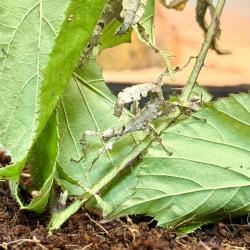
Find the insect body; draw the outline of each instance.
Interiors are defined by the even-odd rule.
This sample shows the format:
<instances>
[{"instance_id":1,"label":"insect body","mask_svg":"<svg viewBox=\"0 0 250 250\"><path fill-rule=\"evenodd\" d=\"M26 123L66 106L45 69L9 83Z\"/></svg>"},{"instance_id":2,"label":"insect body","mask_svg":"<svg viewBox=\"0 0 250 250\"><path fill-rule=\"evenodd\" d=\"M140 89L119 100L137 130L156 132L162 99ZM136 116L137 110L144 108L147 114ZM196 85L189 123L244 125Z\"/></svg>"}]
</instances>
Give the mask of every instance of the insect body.
<instances>
[{"instance_id":1,"label":"insect body","mask_svg":"<svg viewBox=\"0 0 250 250\"><path fill-rule=\"evenodd\" d=\"M85 131L84 134L84 138L87 134L87 136L100 136L101 139L106 142L110 140L111 138L116 137L120 137L125 134L137 131L151 129L150 123L162 114L161 108L162 102L162 101L156 98L147 103L147 104L140 112L125 124L121 127L115 128L116 127L109 128L105 130L102 132L98 132L90 130Z\"/></svg>"},{"instance_id":2,"label":"insect body","mask_svg":"<svg viewBox=\"0 0 250 250\"><path fill-rule=\"evenodd\" d=\"M198 111L200 108L202 103L200 98L193 95L187 103L171 102L163 99L162 90L157 85L153 84L145 83L147 84L136 85L125 89L119 93L117 102L116 103L114 113L116 116L120 117L123 111L124 106L132 102L138 102L141 98L146 96L151 93L151 98L143 109L139 110L139 112L131 119L121 127L112 127L105 130L101 132L90 130L85 131L81 140L81 144L83 145L83 157L79 161L83 159L86 154L87 147L86 136L99 136L103 142L104 146L99 152L97 156L92 163L92 165L98 160L101 154L107 150L111 150L115 141L116 141L125 134L137 131L149 131L162 146L169 156L172 154L166 147L161 140L160 136L154 127L153 123L157 118L162 117L167 117L171 114L177 114L173 121L176 121L181 115L190 116L199 119L204 119L195 116L191 113ZM179 112L175 113L175 112L179 110ZM114 140L110 139L117 138Z\"/></svg>"},{"instance_id":3,"label":"insect body","mask_svg":"<svg viewBox=\"0 0 250 250\"><path fill-rule=\"evenodd\" d=\"M155 136L157 141L161 144L169 156L173 152L168 151L165 146L162 142L159 135L156 131L152 123L155 119L164 115L163 109L164 101L158 98L154 98L148 102L145 107L130 120L125 124L121 127L114 127L106 129L102 132L98 132L91 130L87 130L85 131L81 140L81 144L83 145L83 153L85 156L87 148L86 136L99 136L104 143L108 142L100 151L95 159L93 160L92 165L96 162L102 153L106 150L112 149L114 141L108 141L115 137L118 141L120 137L128 133L139 131L149 131ZM83 155L79 161L81 161L84 157Z\"/></svg>"},{"instance_id":4,"label":"insect body","mask_svg":"<svg viewBox=\"0 0 250 250\"><path fill-rule=\"evenodd\" d=\"M143 15L147 1L148 0L123 0L123 22L119 28L117 29L116 34L121 35L122 35L128 31L130 27L138 23Z\"/></svg>"}]
</instances>

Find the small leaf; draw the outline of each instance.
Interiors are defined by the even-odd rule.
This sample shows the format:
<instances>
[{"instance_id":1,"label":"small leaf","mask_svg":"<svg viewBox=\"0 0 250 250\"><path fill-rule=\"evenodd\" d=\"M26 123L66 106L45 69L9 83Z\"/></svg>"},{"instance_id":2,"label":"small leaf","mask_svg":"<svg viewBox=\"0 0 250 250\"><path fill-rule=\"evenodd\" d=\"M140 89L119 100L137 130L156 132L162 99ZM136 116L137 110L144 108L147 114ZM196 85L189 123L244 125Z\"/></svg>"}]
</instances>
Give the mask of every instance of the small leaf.
<instances>
[{"instance_id":1,"label":"small leaf","mask_svg":"<svg viewBox=\"0 0 250 250\"><path fill-rule=\"evenodd\" d=\"M143 16L147 2L147 0L123 0L122 4L123 6L122 14L123 18L123 22L122 23L118 28L116 32L117 35L122 35L126 33L132 26L137 24Z\"/></svg>"},{"instance_id":2,"label":"small leaf","mask_svg":"<svg viewBox=\"0 0 250 250\"><path fill-rule=\"evenodd\" d=\"M57 120L56 115L54 112L51 117L46 126L38 138L32 149L31 153L28 160L28 164L30 168L32 180L35 185L37 189L40 189L40 196L33 198L29 205L22 204L21 208L38 212L43 212L46 206L49 199L51 189L53 185L56 167L59 148L59 137L57 125Z\"/></svg>"},{"instance_id":3,"label":"small leaf","mask_svg":"<svg viewBox=\"0 0 250 250\"><path fill-rule=\"evenodd\" d=\"M66 208L62 210L58 211L54 211L52 214L52 216L50 222L48 226L50 231L57 229L59 229L62 224L72 215L78 211L81 207L83 205L81 200L76 200Z\"/></svg>"},{"instance_id":4,"label":"small leaf","mask_svg":"<svg viewBox=\"0 0 250 250\"><path fill-rule=\"evenodd\" d=\"M208 31L208 26L209 26L206 20L206 14L208 9L212 19L215 14L214 6L212 2L205 0L197 0L196 9L196 21L205 34L203 35L206 35ZM218 40L220 39L221 30L220 27L220 23L218 20L217 25L217 29L214 35L210 45L210 48L220 55L230 54L231 53L230 51L221 49L218 44Z\"/></svg>"}]
</instances>

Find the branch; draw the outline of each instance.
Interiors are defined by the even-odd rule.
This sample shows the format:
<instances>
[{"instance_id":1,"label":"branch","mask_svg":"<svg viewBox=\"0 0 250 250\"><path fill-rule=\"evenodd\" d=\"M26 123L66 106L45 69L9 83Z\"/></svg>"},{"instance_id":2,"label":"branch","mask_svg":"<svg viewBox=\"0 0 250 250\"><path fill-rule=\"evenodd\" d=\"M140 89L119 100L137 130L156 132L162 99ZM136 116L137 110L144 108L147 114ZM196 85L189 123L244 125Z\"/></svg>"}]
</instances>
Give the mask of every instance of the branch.
<instances>
[{"instance_id":1,"label":"branch","mask_svg":"<svg viewBox=\"0 0 250 250\"><path fill-rule=\"evenodd\" d=\"M181 100L186 101L188 100L195 85L199 74L201 69L204 64L205 59L209 48L210 48L211 43L213 40L215 34L218 27L219 19L221 15L226 0L218 0L215 10L214 15L211 22L203 44L200 51L193 69L187 83L183 89L181 97Z\"/></svg>"}]
</instances>

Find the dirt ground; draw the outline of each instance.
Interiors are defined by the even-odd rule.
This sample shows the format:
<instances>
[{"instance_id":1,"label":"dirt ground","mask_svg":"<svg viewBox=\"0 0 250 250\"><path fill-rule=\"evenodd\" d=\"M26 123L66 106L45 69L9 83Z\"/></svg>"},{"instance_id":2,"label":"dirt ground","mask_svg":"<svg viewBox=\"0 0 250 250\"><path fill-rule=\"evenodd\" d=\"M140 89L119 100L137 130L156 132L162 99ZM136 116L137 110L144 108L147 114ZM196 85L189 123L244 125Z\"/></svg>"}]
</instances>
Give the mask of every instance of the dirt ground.
<instances>
[{"instance_id":1,"label":"dirt ground","mask_svg":"<svg viewBox=\"0 0 250 250\"><path fill-rule=\"evenodd\" d=\"M140 250L153 249L161 250L168 249L203 249L207 250L212 249L232 249L236 250L245 249L250 249L250 227L246 222L246 218L242 218L236 222L227 223L223 222L213 225L208 225L194 233L187 235L182 235L172 231L156 227L155 222L150 222L149 218L144 217L129 219L123 218L119 220L114 220L109 222L100 220L93 215L89 215L83 210L71 217L67 223L58 231L49 236L46 227L49 217L49 213L39 216L28 212L20 211L15 201L11 198L7 183L5 182L0 182L0 249L80 249L84 250L101 249L105 250L110 249L116 250L121 249L136 249Z\"/></svg>"}]
</instances>

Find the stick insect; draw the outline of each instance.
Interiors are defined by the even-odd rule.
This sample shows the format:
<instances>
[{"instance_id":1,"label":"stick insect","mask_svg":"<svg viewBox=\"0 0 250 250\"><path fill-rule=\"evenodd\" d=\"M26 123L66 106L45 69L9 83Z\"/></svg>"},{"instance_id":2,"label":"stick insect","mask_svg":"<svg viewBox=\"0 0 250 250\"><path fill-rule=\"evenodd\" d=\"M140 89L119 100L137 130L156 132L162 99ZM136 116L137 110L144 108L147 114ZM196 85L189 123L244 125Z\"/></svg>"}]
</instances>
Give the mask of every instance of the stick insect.
<instances>
[{"instance_id":1,"label":"stick insect","mask_svg":"<svg viewBox=\"0 0 250 250\"><path fill-rule=\"evenodd\" d=\"M137 131L147 131L155 137L156 141L160 143L168 155L171 156L172 152L168 150L166 145L162 141L158 133L153 124L156 119L160 117L168 117L178 109L180 114L176 117L176 121L180 116L180 115L191 116L198 119L203 119L192 115L192 112L198 111L202 103L199 97L191 97L188 103L185 104L176 102L171 102L164 100L161 86L150 83L146 83L144 84L136 85L126 88L121 92L119 94L114 110L114 115L118 117L122 115L125 106L132 103L133 109L137 111L134 117L120 127L112 127L100 132L89 130L84 131L81 141L83 148L83 156L77 161L79 162L85 158L87 150L87 136L98 136L102 140L105 145L101 148L96 157L92 162L92 166L99 159L100 155L109 150L112 149L114 143L120 139L123 135ZM140 99L150 94L152 96L143 109L140 109L138 106Z\"/></svg>"},{"instance_id":2,"label":"stick insect","mask_svg":"<svg viewBox=\"0 0 250 250\"><path fill-rule=\"evenodd\" d=\"M122 35L126 33L132 26L137 24L140 20L144 13L147 2L147 0L123 0L123 23L118 28L116 32L117 35Z\"/></svg>"}]
</instances>

